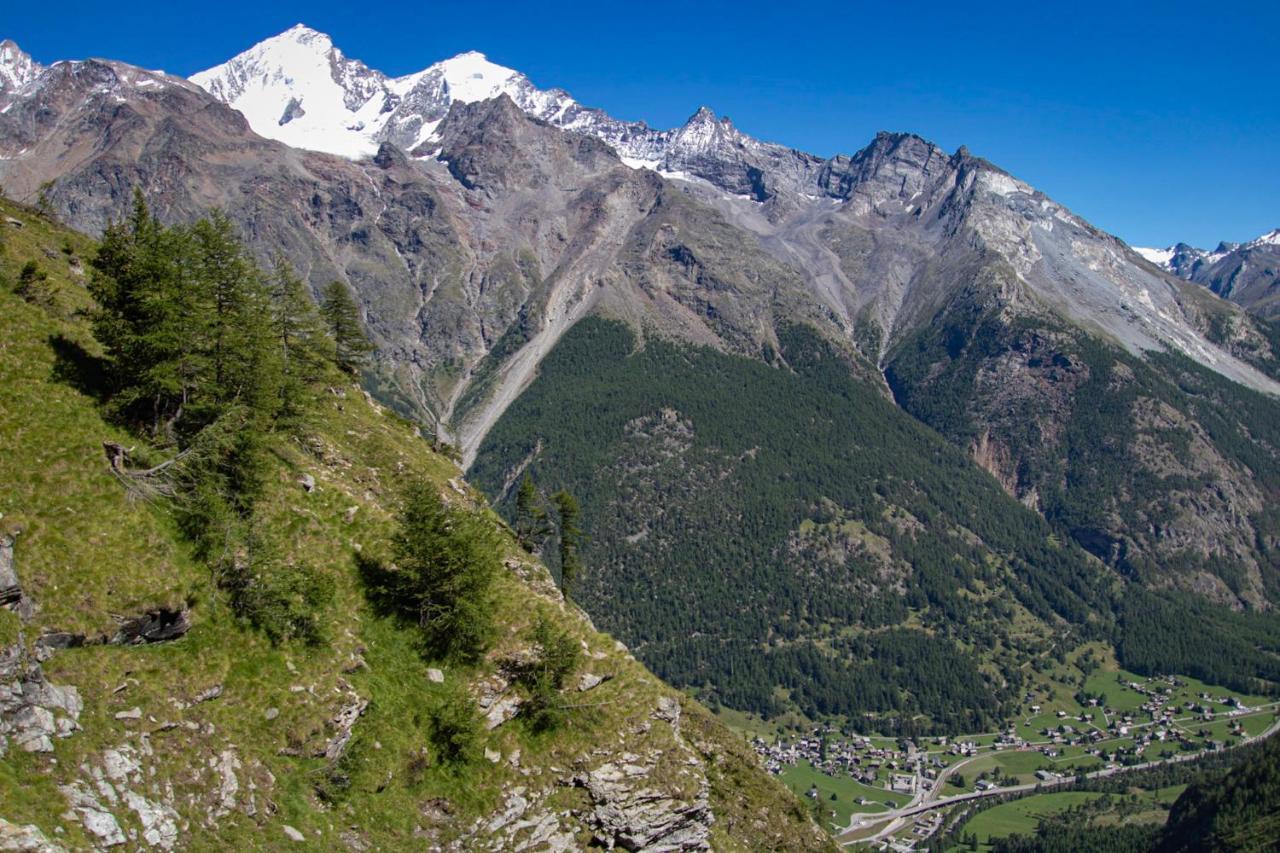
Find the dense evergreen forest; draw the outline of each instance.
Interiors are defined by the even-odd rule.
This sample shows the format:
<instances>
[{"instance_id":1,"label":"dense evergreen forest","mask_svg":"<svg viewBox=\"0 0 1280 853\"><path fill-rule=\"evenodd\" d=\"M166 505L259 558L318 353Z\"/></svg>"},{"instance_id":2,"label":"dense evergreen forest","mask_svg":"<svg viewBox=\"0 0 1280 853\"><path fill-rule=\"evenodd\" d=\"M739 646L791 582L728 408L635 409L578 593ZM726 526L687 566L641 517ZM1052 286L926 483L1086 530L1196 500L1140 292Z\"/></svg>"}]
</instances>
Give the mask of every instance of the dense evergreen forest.
<instances>
[{"instance_id":1,"label":"dense evergreen forest","mask_svg":"<svg viewBox=\"0 0 1280 853\"><path fill-rule=\"evenodd\" d=\"M1242 690L1266 692L1280 682L1280 618L1265 608L1242 613L1207 603L1203 596L1170 590L1188 586L1178 580L1199 573L1218 577L1236 595L1247 587L1243 565L1256 561L1262 592L1272 601L1280 591L1280 514L1273 508L1280 495L1280 404L1174 353L1150 353L1147 360L1047 320L1006 322L994 311L961 295L928 328L896 346L885 373L900 406L963 447L986 429L1008 445L1018 460L1017 487L1035 494L1042 513L1060 538L1075 541L1132 583L1117 605L1116 647L1122 666L1142 674L1184 673ZM1231 480L1244 479L1261 494L1262 506L1247 519L1254 532L1247 546L1253 553L1203 557L1193 545L1156 551L1158 532L1202 490L1232 499ZM979 375L987 365L1001 358L1023 358L1029 370L1040 370L1044 400L1014 416L977 410ZM1223 462L1199 460L1200 474L1160 473L1161 459L1187 460L1194 440L1206 441ZM1066 401L1064 412L1048 415L1056 400ZM1150 411L1166 412L1151 425Z\"/></svg>"},{"instance_id":2,"label":"dense evergreen forest","mask_svg":"<svg viewBox=\"0 0 1280 853\"><path fill-rule=\"evenodd\" d=\"M1189 786L1174 804L1158 848L1163 853L1180 853L1193 851L1274 850L1280 843L1280 739L1272 737L1259 747L1243 756L1230 770L1213 772Z\"/></svg>"},{"instance_id":3,"label":"dense evergreen forest","mask_svg":"<svg viewBox=\"0 0 1280 853\"><path fill-rule=\"evenodd\" d=\"M606 627L624 637L665 679L694 688L707 700L769 715L793 708L808 714L875 715L875 724L897 732L904 718L918 715L907 728L973 730L1000 718L1020 687L1019 663L1057 643L1103 637L1116 644L1123 664L1141 673L1179 672L1262 693L1280 678L1274 616L1215 608L1184 594L1144 589L1156 569L1125 566L1109 574L1075 542L1074 525L1125 470L1104 456L1112 442L1089 443L1111 426L1091 426L1083 412L1071 435L1086 486L1052 496L1047 520L1014 502L961 452L858 380L842 356L804 326L785 330L773 366L651 337L640 342L621 324L590 318L572 329L544 364L540 376L494 428L482 447L470 476L512 515L517 481L529 474L544 495L566 486L582 499L586 531L580 598ZM1118 406L1103 399L1091 417L1104 418ZM950 415L916 411L945 423Z\"/></svg>"},{"instance_id":4,"label":"dense evergreen forest","mask_svg":"<svg viewBox=\"0 0 1280 853\"><path fill-rule=\"evenodd\" d=\"M770 715L792 706L812 715L876 713L890 721L924 713L942 728L971 728L998 720L1019 688L1018 663L1063 629L1082 637L1109 633L1110 580L1083 552L1056 539L1044 521L1009 498L959 452L891 404L877 390L853 379L847 361L805 327L785 332L778 367L652 338L640 345L621 324L590 318L572 329L545 363L540 377L490 433L471 472L473 480L513 513L513 471L523 463L543 494L566 486L581 498L586 532L580 598L603 624L635 646L641 657L668 680L700 689L709 700Z\"/></svg>"}]
</instances>

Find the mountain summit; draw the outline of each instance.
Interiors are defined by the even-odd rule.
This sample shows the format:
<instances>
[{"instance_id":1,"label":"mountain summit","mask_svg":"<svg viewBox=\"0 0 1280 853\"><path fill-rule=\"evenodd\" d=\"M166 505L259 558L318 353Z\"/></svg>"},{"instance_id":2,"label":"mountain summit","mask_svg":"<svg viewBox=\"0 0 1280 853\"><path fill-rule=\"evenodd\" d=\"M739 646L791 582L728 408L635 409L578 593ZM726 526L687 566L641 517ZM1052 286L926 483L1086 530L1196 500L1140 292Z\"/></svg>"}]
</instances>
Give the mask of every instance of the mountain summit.
<instances>
[{"instance_id":1,"label":"mountain summit","mask_svg":"<svg viewBox=\"0 0 1280 853\"><path fill-rule=\"evenodd\" d=\"M548 114L572 101L564 95L539 93L521 73L489 62L481 52L467 52L395 79L345 56L326 35L301 24L260 43L223 64L191 76L191 80L243 114L257 133L290 145L355 158L372 156L386 140L410 151L427 139L455 101L469 103L507 94L524 108Z\"/></svg>"},{"instance_id":2,"label":"mountain summit","mask_svg":"<svg viewBox=\"0 0 1280 853\"><path fill-rule=\"evenodd\" d=\"M10 39L0 40L0 92L18 90L37 77L44 69Z\"/></svg>"}]
</instances>

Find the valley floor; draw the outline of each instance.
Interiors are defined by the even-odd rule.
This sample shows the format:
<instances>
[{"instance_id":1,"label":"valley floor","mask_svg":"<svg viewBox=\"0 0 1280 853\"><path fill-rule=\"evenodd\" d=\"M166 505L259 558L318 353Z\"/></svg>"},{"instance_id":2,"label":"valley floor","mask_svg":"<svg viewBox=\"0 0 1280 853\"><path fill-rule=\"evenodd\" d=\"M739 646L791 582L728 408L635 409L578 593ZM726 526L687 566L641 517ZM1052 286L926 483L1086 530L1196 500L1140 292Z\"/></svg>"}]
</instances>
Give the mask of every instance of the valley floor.
<instances>
[{"instance_id":1,"label":"valley floor","mask_svg":"<svg viewBox=\"0 0 1280 853\"><path fill-rule=\"evenodd\" d=\"M852 734L832 726L794 726L770 730L765 722L737 715L729 722L749 737L767 769L809 802L819 819L843 845L870 845L909 850L958 825L985 845L989 838L1034 830L1040 819L1102 795L1093 791L1045 791L1072 786L1081 778L1095 780L1192 760L1264 739L1280 731L1280 702L1273 697L1241 695L1185 676L1143 677L1121 670L1096 647L1080 648L1062 670L1052 672L1026 696L1018 714L1003 731L908 739ZM1149 804L1144 820L1162 823L1176 793L1165 790ZM957 808L989 797L1023 796L969 818ZM1104 655L1104 664L1086 673L1075 666L1089 654Z\"/></svg>"}]
</instances>

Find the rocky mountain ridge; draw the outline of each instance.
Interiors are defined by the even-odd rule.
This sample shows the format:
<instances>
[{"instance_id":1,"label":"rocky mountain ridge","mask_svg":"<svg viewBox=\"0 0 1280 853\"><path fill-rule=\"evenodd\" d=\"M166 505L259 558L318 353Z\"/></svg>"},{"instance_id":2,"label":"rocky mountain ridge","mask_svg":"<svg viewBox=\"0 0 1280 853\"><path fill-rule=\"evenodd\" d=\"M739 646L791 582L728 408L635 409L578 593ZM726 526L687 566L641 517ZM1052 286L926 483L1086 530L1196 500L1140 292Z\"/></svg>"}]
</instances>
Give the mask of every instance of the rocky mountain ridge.
<instances>
[{"instance_id":1,"label":"rocky mountain ridge","mask_svg":"<svg viewBox=\"0 0 1280 853\"><path fill-rule=\"evenodd\" d=\"M816 219L822 229L874 213L879 215L865 226L878 230L884 218L900 216L895 225L923 225L946 218L958 226L964 212L987 247L1008 257L1037 298L1087 324L1097 325L1134 352L1173 346L1241 382L1275 392L1278 388L1208 342L1179 302L1175 286L1136 267L1125 244L1093 228L1030 187L962 149L952 156L913 135L882 134L858 154L825 159L749 137L703 106L680 128L660 132L640 123L618 121L599 110L582 107L561 90L538 90L523 74L489 63L477 54L464 54L393 82L342 56L329 38L300 25L193 79L229 105L243 105L251 87L262 86L271 109L247 114L256 133L284 140L286 129L266 119L297 101L304 105L317 69L330 71L327 83L343 93L344 104L361 105L350 113L370 141L389 141L419 157L440 155L432 134L450 104L505 93L529 115L569 131L593 136L609 144L629 167L649 168L702 192L703 200L723 207L734 222L756 233L781 261L801 268L824 304L850 333L859 310L869 305L885 341L895 336L899 310L916 310L911 283L883 285L839 269L822 237L811 232ZM400 96L430 78L430 96ZM384 121L367 125L364 115L376 106ZM308 144L324 149L329 136L312 134ZM393 129L411 125L419 134L411 139ZM375 97L366 94L372 79L385 89ZM939 248L912 236L926 253ZM974 205L975 192L993 203ZM297 54L323 60L309 66ZM1069 231L1065 242L1052 230Z\"/></svg>"},{"instance_id":2,"label":"rocky mountain ridge","mask_svg":"<svg viewBox=\"0 0 1280 853\"><path fill-rule=\"evenodd\" d=\"M1280 313L1280 285L1276 282L1280 274L1280 229L1276 229L1245 243L1221 243L1211 252L1180 243L1166 249L1138 249L1139 253L1157 265L1182 278L1203 285L1219 296L1237 303L1251 312L1264 317L1273 317Z\"/></svg>"}]
</instances>

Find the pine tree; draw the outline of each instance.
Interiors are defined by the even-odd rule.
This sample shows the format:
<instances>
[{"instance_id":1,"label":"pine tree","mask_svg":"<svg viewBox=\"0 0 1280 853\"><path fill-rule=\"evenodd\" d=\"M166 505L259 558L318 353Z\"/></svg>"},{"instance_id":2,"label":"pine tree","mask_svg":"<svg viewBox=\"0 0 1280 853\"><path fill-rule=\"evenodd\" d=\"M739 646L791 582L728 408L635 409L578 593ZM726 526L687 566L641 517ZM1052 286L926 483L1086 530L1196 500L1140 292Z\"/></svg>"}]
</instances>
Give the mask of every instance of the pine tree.
<instances>
[{"instance_id":1,"label":"pine tree","mask_svg":"<svg viewBox=\"0 0 1280 853\"><path fill-rule=\"evenodd\" d=\"M335 280L326 287L321 304L321 312L328 326L336 348L336 363L342 370L355 374L364 366L373 348L366 335L357 306L351 296L349 289L341 282Z\"/></svg>"},{"instance_id":2,"label":"pine tree","mask_svg":"<svg viewBox=\"0 0 1280 853\"><path fill-rule=\"evenodd\" d=\"M562 490L553 495L559 518L559 550L561 579L560 584L562 593L568 598L582 568L579 552L582 536L582 532L579 526L580 506L576 498L566 490Z\"/></svg>"},{"instance_id":3,"label":"pine tree","mask_svg":"<svg viewBox=\"0 0 1280 853\"><path fill-rule=\"evenodd\" d=\"M519 674L518 679L530 692L521 709L521 715L535 731L543 731L557 727L563 721L567 708L560 694L572 672L576 669L581 658L581 644L571 633L557 625L544 611L540 609L528 638L537 651L537 658Z\"/></svg>"},{"instance_id":4,"label":"pine tree","mask_svg":"<svg viewBox=\"0 0 1280 853\"><path fill-rule=\"evenodd\" d=\"M546 537L550 530L548 514L542 503L542 498L530 475L526 473L517 492L516 507L516 535L521 545L530 553L539 552Z\"/></svg>"},{"instance_id":5,"label":"pine tree","mask_svg":"<svg viewBox=\"0 0 1280 853\"><path fill-rule=\"evenodd\" d=\"M500 567L499 548L493 526L481 514L447 507L432 484L420 481L409 486L399 518L399 527L393 538L394 569L384 573L380 594L421 628L426 647L431 654L467 662L476 660L485 651L494 633L492 587Z\"/></svg>"},{"instance_id":6,"label":"pine tree","mask_svg":"<svg viewBox=\"0 0 1280 853\"><path fill-rule=\"evenodd\" d=\"M128 222L108 225L93 263L94 272L89 287L98 307L92 317L94 334L106 351L114 399L111 408L127 420L150 424L153 435L174 441L204 371L201 325L205 310L201 290L193 279L194 261L189 232L184 229L165 229L153 218L140 191L135 191L133 210Z\"/></svg>"},{"instance_id":7,"label":"pine tree","mask_svg":"<svg viewBox=\"0 0 1280 853\"><path fill-rule=\"evenodd\" d=\"M211 374L207 379L207 400L219 409L235 402L250 406L256 412L266 412L275 390L275 372L279 366L271 346L270 301L258 268L247 256L235 235L231 221L225 214L217 211L197 222L192 231L197 257L198 285L210 307L204 318Z\"/></svg>"},{"instance_id":8,"label":"pine tree","mask_svg":"<svg viewBox=\"0 0 1280 853\"><path fill-rule=\"evenodd\" d=\"M281 419L288 420L300 414L303 403L309 396L309 387L323 376L325 364L333 359L333 345L327 334L324 322L304 283L284 256L277 254L273 261L270 280L272 311L272 331L281 364L279 391Z\"/></svg>"}]
</instances>

